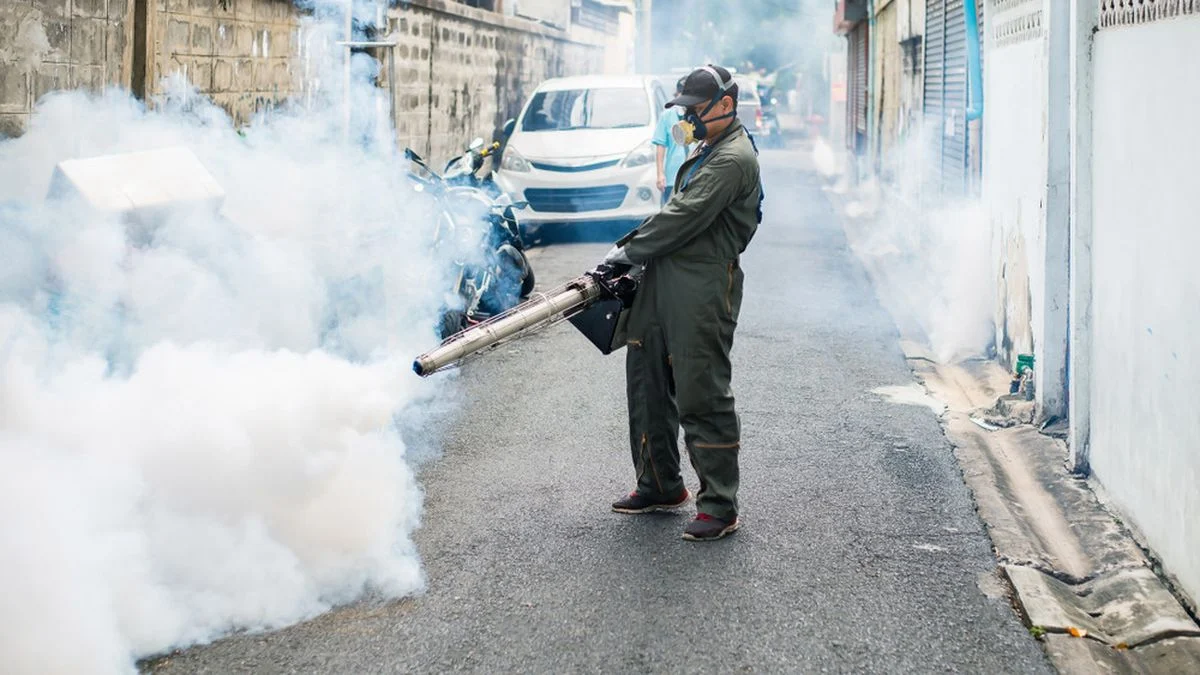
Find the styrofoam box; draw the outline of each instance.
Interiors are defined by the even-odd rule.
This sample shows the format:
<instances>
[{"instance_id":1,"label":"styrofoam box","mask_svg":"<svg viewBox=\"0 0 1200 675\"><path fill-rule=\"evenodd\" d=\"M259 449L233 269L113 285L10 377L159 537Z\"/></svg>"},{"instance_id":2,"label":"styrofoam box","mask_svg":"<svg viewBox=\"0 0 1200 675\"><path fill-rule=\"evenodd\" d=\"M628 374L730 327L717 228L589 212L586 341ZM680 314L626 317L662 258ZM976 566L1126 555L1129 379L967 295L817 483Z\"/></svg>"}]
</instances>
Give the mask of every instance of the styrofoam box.
<instances>
[{"instance_id":1,"label":"styrofoam box","mask_svg":"<svg viewBox=\"0 0 1200 675\"><path fill-rule=\"evenodd\" d=\"M182 147L167 148L62 161L57 165L50 186L50 196L56 198L80 197L93 208L104 213L126 214L134 217L184 208L219 211L224 201L225 192L202 163L189 148Z\"/></svg>"}]
</instances>

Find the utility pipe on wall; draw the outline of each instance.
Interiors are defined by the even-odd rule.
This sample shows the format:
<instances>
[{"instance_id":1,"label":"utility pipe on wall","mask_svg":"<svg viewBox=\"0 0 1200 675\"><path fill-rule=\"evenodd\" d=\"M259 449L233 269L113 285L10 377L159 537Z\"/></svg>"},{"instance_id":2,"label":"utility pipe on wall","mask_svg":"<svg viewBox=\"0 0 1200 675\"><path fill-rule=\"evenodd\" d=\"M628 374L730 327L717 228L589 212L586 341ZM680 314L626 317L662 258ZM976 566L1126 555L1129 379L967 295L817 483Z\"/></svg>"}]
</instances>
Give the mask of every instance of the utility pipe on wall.
<instances>
[{"instance_id":1,"label":"utility pipe on wall","mask_svg":"<svg viewBox=\"0 0 1200 675\"><path fill-rule=\"evenodd\" d=\"M876 72L875 61L876 42L875 37L875 0L867 0L867 18L868 28L866 37L868 45L866 71L866 89L864 93L866 97L867 119L866 129L867 137L867 150L866 165L868 173L873 175L875 170L875 158L877 146L880 140L878 130L875 129L875 111L874 98L876 91L874 77ZM882 81L878 85L882 96Z\"/></svg>"},{"instance_id":2,"label":"utility pipe on wall","mask_svg":"<svg viewBox=\"0 0 1200 675\"><path fill-rule=\"evenodd\" d=\"M964 0L964 14L967 46L968 74L968 107L966 115L967 122L982 119L984 108L981 55L981 51L976 0Z\"/></svg>"}]
</instances>

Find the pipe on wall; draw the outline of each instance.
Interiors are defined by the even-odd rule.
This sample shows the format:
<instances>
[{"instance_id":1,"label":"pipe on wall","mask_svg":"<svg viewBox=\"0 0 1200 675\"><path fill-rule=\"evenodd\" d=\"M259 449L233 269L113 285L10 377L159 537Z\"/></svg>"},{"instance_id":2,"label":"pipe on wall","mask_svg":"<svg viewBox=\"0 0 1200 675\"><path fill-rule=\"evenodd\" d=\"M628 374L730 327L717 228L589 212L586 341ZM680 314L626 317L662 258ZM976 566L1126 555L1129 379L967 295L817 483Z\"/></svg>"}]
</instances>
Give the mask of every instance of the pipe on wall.
<instances>
[{"instance_id":1,"label":"pipe on wall","mask_svg":"<svg viewBox=\"0 0 1200 675\"><path fill-rule=\"evenodd\" d=\"M876 86L874 80L876 72L875 63L876 46L875 33L875 0L867 0L867 19L868 27L866 39L868 43L866 72L866 90L867 126L866 131L867 135L866 164L869 173L873 174L875 170L875 160L880 130L875 128L875 110L874 99Z\"/></svg>"},{"instance_id":2,"label":"pipe on wall","mask_svg":"<svg viewBox=\"0 0 1200 675\"><path fill-rule=\"evenodd\" d=\"M968 106L966 117L967 121L974 121L982 118L984 110L982 73L981 50L978 22L977 0L964 0L964 14L967 46L968 70Z\"/></svg>"}]
</instances>

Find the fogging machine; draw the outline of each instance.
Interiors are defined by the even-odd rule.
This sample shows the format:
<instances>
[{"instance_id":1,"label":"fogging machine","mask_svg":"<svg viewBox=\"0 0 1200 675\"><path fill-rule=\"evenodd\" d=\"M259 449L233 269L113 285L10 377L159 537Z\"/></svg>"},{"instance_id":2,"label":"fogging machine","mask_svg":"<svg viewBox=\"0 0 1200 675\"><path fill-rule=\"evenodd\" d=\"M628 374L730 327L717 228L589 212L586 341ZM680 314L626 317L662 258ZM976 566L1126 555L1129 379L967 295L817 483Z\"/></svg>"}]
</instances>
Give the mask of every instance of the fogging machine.
<instances>
[{"instance_id":1,"label":"fogging machine","mask_svg":"<svg viewBox=\"0 0 1200 675\"><path fill-rule=\"evenodd\" d=\"M610 354L624 345L624 323L640 282L640 273L635 273L630 266L604 264L548 292L535 294L527 301L449 337L438 347L416 358L413 365L414 371L422 377L457 366L479 355L565 320L569 322L585 336L604 354Z\"/></svg>"}]
</instances>

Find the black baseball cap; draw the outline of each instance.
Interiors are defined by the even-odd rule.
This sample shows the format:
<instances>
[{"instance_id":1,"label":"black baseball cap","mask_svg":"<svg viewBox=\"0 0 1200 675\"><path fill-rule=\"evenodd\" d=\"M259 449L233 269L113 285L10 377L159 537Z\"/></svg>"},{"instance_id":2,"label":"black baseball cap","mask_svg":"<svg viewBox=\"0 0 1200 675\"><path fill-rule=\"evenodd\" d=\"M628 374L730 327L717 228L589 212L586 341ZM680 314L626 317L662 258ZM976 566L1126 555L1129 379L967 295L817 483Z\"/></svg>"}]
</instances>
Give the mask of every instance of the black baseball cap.
<instances>
[{"instance_id":1,"label":"black baseball cap","mask_svg":"<svg viewBox=\"0 0 1200 675\"><path fill-rule=\"evenodd\" d=\"M713 100L721 92L732 97L735 102L737 101L738 88L731 74L727 69L713 65L709 65L694 70L684 78L681 94L667 103L666 108L677 106L688 107Z\"/></svg>"}]
</instances>

